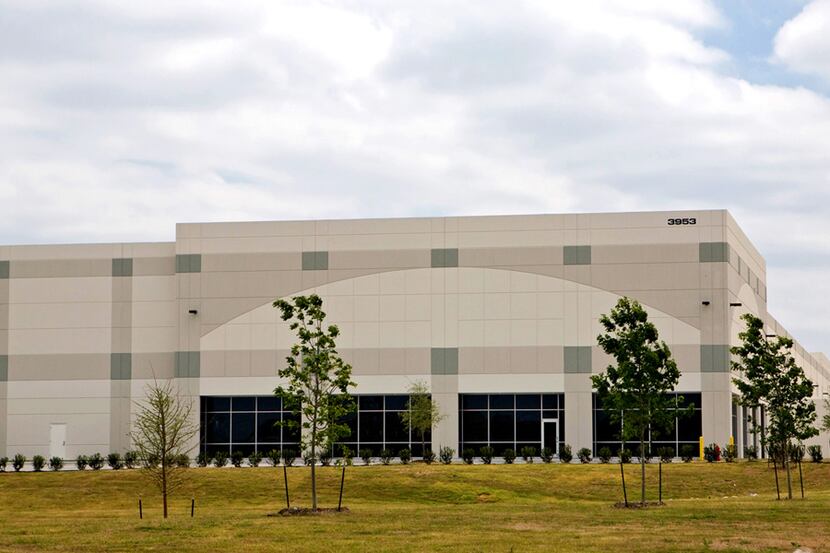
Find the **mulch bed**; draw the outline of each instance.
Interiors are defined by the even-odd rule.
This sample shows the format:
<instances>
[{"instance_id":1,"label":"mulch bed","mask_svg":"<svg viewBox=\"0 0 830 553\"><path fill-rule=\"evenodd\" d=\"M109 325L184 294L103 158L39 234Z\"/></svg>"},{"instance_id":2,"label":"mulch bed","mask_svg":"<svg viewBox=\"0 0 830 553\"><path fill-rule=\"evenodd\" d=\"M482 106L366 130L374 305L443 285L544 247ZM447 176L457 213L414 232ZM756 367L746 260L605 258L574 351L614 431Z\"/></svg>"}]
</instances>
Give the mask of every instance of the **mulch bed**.
<instances>
[{"instance_id":1,"label":"mulch bed","mask_svg":"<svg viewBox=\"0 0 830 553\"><path fill-rule=\"evenodd\" d=\"M662 507L666 505L664 502L650 501L652 502L647 501L644 505L639 502L630 501L627 506L624 502L619 502L614 504L614 508L629 509L638 509L647 508Z\"/></svg>"},{"instance_id":2,"label":"mulch bed","mask_svg":"<svg viewBox=\"0 0 830 553\"><path fill-rule=\"evenodd\" d=\"M338 508L319 508L315 510L310 508L304 508L294 507L289 509L285 508L275 513L268 513L267 517L286 516L310 516L333 515L350 512L347 507L342 507L338 512Z\"/></svg>"}]
</instances>

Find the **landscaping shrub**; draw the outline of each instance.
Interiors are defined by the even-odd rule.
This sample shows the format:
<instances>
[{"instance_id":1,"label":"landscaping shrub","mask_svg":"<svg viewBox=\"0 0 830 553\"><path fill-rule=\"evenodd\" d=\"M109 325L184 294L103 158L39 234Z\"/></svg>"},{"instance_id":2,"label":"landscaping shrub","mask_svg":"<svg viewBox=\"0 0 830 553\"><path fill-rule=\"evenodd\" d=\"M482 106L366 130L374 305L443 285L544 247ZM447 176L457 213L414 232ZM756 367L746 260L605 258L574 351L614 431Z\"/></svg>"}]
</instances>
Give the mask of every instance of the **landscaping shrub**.
<instances>
[{"instance_id":1,"label":"landscaping shrub","mask_svg":"<svg viewBox=\"0 0 830 553\"><path fill-rule=\"evenodd\" d=\"M362 460L364 465L368 465L371 463L372 455L372 450L367 448L360 450L359 454Z\"/></svg>"},{"instance_id":2,"label":"landscaping shrub","mask_svg":"<svg viewBox=\"0 0 830 553\"><path fill-rule=\"evenodd\" d=\"M5 472L9 459L8 457L4 456L0 458L0 472Z\"/></svg>"},{"instance_id":3,"label":"landscaping shrub","mask_svg":"<svg viewBox=\"0 0 830 553\"><path fill-rule=\"evenodd\" d=\"M609 446L605 446L600 448L598 452L598 457L601 463L605 464L609 463L612 456L612 452Z\"/></svg>"},{"instance_id":4,"label":"landscaping shrub","mask_svg":"<svg viewBox=\"0 0 830 553\"><path fill-rule=\"evenodd\" d=\"M311 465L315 460L311 455L310 451L307 451L303 456L303 462L305 466L311 466Z\"/></svg>"},{"instance_id":5,"label":"landscaping shrub","mask_svg":"<svg viewBox=\"0 0 830 553\"><path fill-rule=\"evenodd\" d=\"M632 459L632 451L627 448L623 448L623 449L619 451L619 454L620 462L624 464L630 463Z\"/></svg>"},{"instance_id":6,"label":"landscaping shrub","mask_svg":"<svg viewBox=\"0 0 830 553\"><path fill-rule=\"evenodd\" d=\"M285 466L292 466L296 459L296 452L291 449L283 449L283 462Z\"/></svg>"},{"instance_id":7,"label":"landscaping shrub","mask_svg":"<svg viewBox=\"0 0 830 553\"><path fill-rule=\"evenodd\" d=\"M732 444L733 445L728 445L724 448L723 453L723 457L725 462L730 463L734 462L737 456L737 449L736 445Z\"/></svg>"},{"instance_id":8,"label":"landscaping shrub","mask_svg":"<svg viewBox=\"0 0 830 553\"><path fill-rule=\"evenodd\" d=\"M758 457L758 448L755 446L746 446L744 451L745 457L748 461L755 461Z\"/></svg>"},{"instance_id":9,"label":"landscaping shrub","mask_svg":"<svg viewBox=\"0 0 830 553\"><path fill-rule=\"evenodd\" d=\"M174 464L179 468L189 468L191 465L191 459L186 453L182 453L175 456L173 460Z\"/></svg>"},{"instance_id":10,"label":"landscaping shrub","mask_svg":"<svg viewBox=\"0 0 830 553\"><path fill-rule=\"evenodd\" d=\"M719 462L721 459L721 450L718 444L713 443L704 447L704 459L710 463L715 462Z\"/></svg>"},{"instance_id":11,"label":"landscaping shrub","mask_svg":"<svg viewBox=\"0 0 830 553\"><path fill-rule=\"evenodd\" d=\"M196 461L198 466L203 468L208 466L211 460L210 456L204 452L200 452L197 456Z\"/></svg>"},{"instance_id":12,"label":"landscaping shrub","mask_svg":"<svg viewBox=\"0 0 830 553\"><path fill-rule=\"evenodd\" d=\"M245 458L244 454L240 451L235 451L231 453L231 462L233 466L237 468L241 467L243 462Z\"/></svg>"},{"instance_id":13,"label":"landscaping shrub","mask_svg":"<svg viewBox=\"0 0 830 553\"><path fill-rule=\"evenodd\" d=\"M442 464L448 465L452 463L453 458L455 451L454 449L447 446L440 447L439 456L440 460Z\"/></svg>"},{"instance_id":14,"label":"landscaping shrub","mask_svg":"<svg viewBox=\"0 0 830 553\"><path fill-rule=\"evenodd\" d=\"M85 470L89 463L89 458L85 455L79 455L76 459L76 465L77 469L81 471Z\"/></svg>"},{"instance_id":15,"label":"landscaping shrub","mask_svg":"<svg viewBox=\"0 0 830 553\"><path fill-rule=\"evenodd\" d=\"M673 447L662 447L658 449L658 455L662 463L672 463L675 455Z\"/></svg>"},{"instance_id":16,"label":"landscaping shrub","mask_svg":"<svg viewBox=\"0 0 830 553\"><path fill-rule=\"evenodd\" d=\"M215 467L220 468L226 466L228 463L229 457L227 452L223 450L218 450L213 458L213 463Z\"/></svg>"},{"instance_id":17,"label":"landscaping shrub","mask_svg":"<svg viewBox=\"0 0 830 553\"><path fill-rule=\"evenodd\" d=\"M394 457L394 455L392 451L388 449L382 449L380 453L380 457L382 465L389 465Z\"/></svg>"},{"instance_id":18,"label":"landscaping shrub","mask_svg":"<svg viewBox=\"0 0 830 553\"><path fill-rule=\"evenodd\" d=\"M581 448L577 454L579 461L583 464L587 464L591 462L592 458L592 451L588 448Z\"/></svg>"},{"instance_id":19,"label":"landscaping shrub","mask_svg":"<svg viewBox=\"0 0 830 553\"><path fill-rule=\"evenodd\" d=\"M405 465L410 463L412 455L410 448L404 448L399 451L399 456L401 463Z\"/></svg>"},{"instance_id":20,"label":"landscaping shrub","mask_svg":"<svg viewBox=\"0 0 830 553\"><path fill-rule=\"evenodd\" d=\"M489 446L483 446L479 451L481 460L485 464L491 465L494 454L494 449Z\"/></svg>"},{"instance_id":21,"label":"landscaping shrub","mask_svg":"<svg viewBox=\"0 0 830 553\"><path fill-rule=\"evenodd\" d=\"M515 460L516 456L516 452L512 449L509 448L504 451L503 456L504 462L507 464L513 464Z\"/></svg>"},{"instance_id":22,"label":"landscaping shrub","mask_svg":"<svg viewBox=\"0 0 830 553\"><path fill-rule=\"evenodd\" d=\"M790 453L791 461L796 463L801 462L804 457L806 453L806 448L802 445L795 446L791 446Z\"/></svg>"},{"instance_id":23,"label":"landscaping shrub","mask_svg":"<svg viewBox=\"0 0 830 553\"><path fill-rule=\"evenodd\" d=\"M330 466L332 458L331 452L331 448L326 448L319 453L319 460L322 466Z\"/></svg>"},{"instance_id":24,"label":"landscaping shrub","mask_svg":"<svg viewBox=\"0 0 830 553\"><path fill-rule=\"evenodd\" d=\"M541 450L540 456L543 462L547 464L551 463L554 457L554 453L553 449L549 447L546 447Z\"/></svg>"},{"instance_id":25,"label":"landscaping shrub","mask_svg":"<svg viewBox=\"0 0 830 553\"><path fill-rule=\"evenodd\" d=\"M431 464L436 461L436 456L435 454L431 449L427 448L424 452L423 456L423 460L427 465Z\"/></svg>"},{"instance_id":26,"label":"landscaping shrub","mask_svg":"<svg viewBox=\"0 0 830 553\"><path fill-rule=\"evenodd\" d=\"M247 458L247 462L250 467L258 467L261 462L263 457L261 453L257 451L253 451Z\"/></svg>"},{"instance_id":27,"label":"landscaping shrub","mask_svg":"<svg viewBox=\"0 0 830 553\"><path fill-rule=\"evenodd\" d=\"M280 451L276 449L272 449L267 452L265 456L266 462L270 465L274 467L278 466L281 458Z\"/></svg>"},{"instance_id":28,"label":"landscaping shrub","mask_svg":"<svg viewBox=\"0 0 830 553\"><path fill-rule=\"evenodd\" d=\"M138 452L134 451L127 451L124 455L124 464L127 469L131 469L135 468L138 464L139 459L138 458Z\"/></svg>"},{"instance_id":29,"label":"landscaping shrub","mask_svg":"<svg viewBox=\"0 0 830 553\"><path fill-rule=\"evenodd\" d=\"M687 463L691 462L696 455L697 452L695 447L689 444L684 444L680 449L680 456L683 462Z\"/></svg>"},{"instance_id":30,"label":"landscaping shrub","mask_svg":"<svg viewBox=\"0 0 830 553\"><path fill-rule=\"evenodd\" d=\"M63 467L63 460L59 457L55 456L50 458L49 463L50 469L53 471L60 471Z\"/></svg>"},{"instance_id":31,"label":"landscaping shrub","mask_svg":"<svg viewBox=\"0 0 830 553\"><path fill-rule=\"evenodd\" d=\"M461 456L464 463L470 465L474 463L475 453L474 449L470 448L465 448L462 452Z\"/></svg>"},{"instance_id":32,"label":"landscaping shrub","mask_svg":"<svg viewBox=\"0 0 830 553\"><path fill-rule=\"evenodd\" d=\"M817 463L821 463L823 459L822 450L820 445L812 445L808 447L808 452L811 458L812 462Z\"/></svg>"},{"instance_id":33,"label":"landscaping shrub","mask_svg":"<svg viewBox=\"0 0 830 553\"><path fill-rule=\"evenodd\" d=\"M537 452L535 447L530 446L522 447L520 452L523 458L526 463L533 463L535 457Z\"/></svg>"},{"instance_id":34,"label":"landscaping shrub","mask_svg":"<svg viewBox=\"0 0 830 553\"><path fill-rule=\"evenodd\" d=\"M41 472L46 464L46 458L40 455L36 455L32 457L33 468L35 472Z\"/></svg>"},{"instance_id":35,"label":"landscaping shrub","mask_svg":"<svg viewBox=\"0 0 830 553\"><path fill-rule=\"evenodd\" d=\"M353 453L350 448L346 446L342 446L342 458L340 462L348 466L353 465Z\"/></svg>"},{"instance_id":36,"label":"landscaping shrub","mask_svg":"<svg viewBox=\"0 0 830 553\"><path fill-rule=\"evenodd\" d=\"M559 454L560 462L563 463L570 463L573 458L572 447L568 444L564 444L561 449Z\"/></svg>"},{"instance_id":37,"label":"landscaping shrub","mask_svg":"<svg viewBox=\"0 0 830 553\"><path fill-rule=\"evenodd\" d=\"M15 472L19 472L23 467L27 459L24 455L18 453L13 457L12 462L12 466Z\"/></svg>"},{"instance_id":38,"label":"landscaping shrub","mask_svg":"<svg viewBox=\"0 0 830 553\"><path fill-rule=\"evenodd\" d=\"M89 457L89 466L93 471L101 470L105 464L105 460L103 456L99 453L95 453Z\"/></svg>"},{"instance_id":39,"label":"landscaping shrub","mask_svg":"<svg viewBox=\"0 0 830 553\"><path fill-rule=\"evenodd\" d=\"M123 464L121 455L118 453L110 453L107 457L107 462L110 468L114 470L118 470L122 468Z\"/></svg>"}]
</instances>

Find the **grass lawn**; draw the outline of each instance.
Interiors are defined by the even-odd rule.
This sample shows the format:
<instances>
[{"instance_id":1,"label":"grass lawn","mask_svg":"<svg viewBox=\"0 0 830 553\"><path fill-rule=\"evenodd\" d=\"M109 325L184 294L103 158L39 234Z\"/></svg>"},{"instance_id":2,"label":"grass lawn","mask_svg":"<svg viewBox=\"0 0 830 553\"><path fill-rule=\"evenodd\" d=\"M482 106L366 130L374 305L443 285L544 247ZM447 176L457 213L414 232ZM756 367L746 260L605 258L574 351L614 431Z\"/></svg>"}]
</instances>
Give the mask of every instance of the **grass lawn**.
<instances>
[{"instance_id":1,"label":"grass lawn","mask_svg":"<svg viewBox=\"0 0 830 553\"><path fill-rule=\"evenodd\" d=\"M171 500L171 519L162 522L159 495L148 487L138 471L120 471L0 474L0 551L192 551L196 552L409 551L580 551L792 551L799 545L830 552L830 464L804 464L807 500L775 501L774 473L764 462L710 465L698 463L664 465L665 507L633 510L616 509L611 505L621 499L618 465L425 465L352 467L347 470L344 503L352 512L318 517L265 517L266 513L284 507L282 468L192 469L190 488ZM303 466L288 469L293 505L309 505L309 470ZM321 506L336 506L340 468L321 468ZM639 495L639 466L627 466L630 499ZM649 496L656 499L657 465L651 465L648 476ZM145 520L138 519L137 500L143 494ZM191 492L196 495L196 518L189 518Z\"/></svg>"}]
</instances>

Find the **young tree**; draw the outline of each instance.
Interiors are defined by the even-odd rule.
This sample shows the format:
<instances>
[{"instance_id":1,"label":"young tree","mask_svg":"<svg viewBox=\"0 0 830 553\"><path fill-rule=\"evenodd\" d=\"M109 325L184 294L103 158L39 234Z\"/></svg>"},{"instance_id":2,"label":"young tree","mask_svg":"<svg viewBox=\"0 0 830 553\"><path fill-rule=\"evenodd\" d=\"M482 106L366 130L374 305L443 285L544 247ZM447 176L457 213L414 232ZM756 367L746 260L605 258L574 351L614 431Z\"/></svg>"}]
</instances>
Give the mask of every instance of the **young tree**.
<instances>
[{"instance_id":1,"label":"young tree","mask_svg":"<svg viewBox=\"0 0 830 553\"><path fill-rule=\"evenodd\" d=\"M431 398L430 391L427 385L424 381L414 381L408 389L409 397L407 405L408 409L400 413L401 420L408 430L417 434L421 438L422 451L421 449L422 457L425 453L425 435L427 431L431 431L439 422L445 418L445 415L441 414L437 402Z\"/></svg>"},{"instance_id":2,"label":"young tree","mask_svg":"<svg viewBox=\"0 0 830 553\"><path fill-rule=\"evenodd\" d=\"M131 433L133 445L143 462L143 473L161 491L163 502L163 517L168 518L168 496L182 487L185 482L185 469L176 463L177 456L189 453L192 448L188 445L198 432L198 427L191 419L192 403L181 399L176 393L170 380L160 383L156 380L147 385L145 401L136 403L137 414Z\"/></svg>"},{"instance_id":3,"label":"young tree","mask_svg":"<svg viewBox=\"0 0 830 553\"><path fill-rule=\"evenodd\" d=\"M812 398L814 393L813 383L806 376L802 368L797 365L791 353L793 340L785 336L767 337L763 321L754 315L747 313L742 316L747 328L738 335L742 345L731 348L731 353L739 358L731 363L732 368L740 376L732 379L741 394L739 401L750 408L764 405L768 420L766 427L767 435L761 438L781 454L787 478L788 498L792 500L792 480L790 468L791 452L801 442L819 433L813 425L817 418L816 407ZM756 422L752 421L756 431L761 430Z\"/></svg>"},{"instance_id":4,"label":"young tree","mask_svg":"<svg viewBox=\"0 0 830 553\"><path fill-rule=\"evenodd\" d=\"M655 326L648 321L647 313L637 301L622 297L608 315L604 315L599 319L606 332L596 337L601 348L616 360L616 365L609 365L605 372L591 377L593 386L605 409L609 410L612 422L621 425L621 440L639 440L642 482L641 491L641 504L645 505L645 477L646 443L650 431L658 432L670 426L677 414L675 397L669 395L678 384L680 373L667 345L658 339L658 332Z\"/></svg>"},{"instance_id":5,"label":"young tree","mask_svg":"<svg viewBox=\"0 0 830 553\"><path fill-rule=\"evenodd\" d=\"M290 329L296 333L298 342L293 345L286 359L286 366L278 372L279 376L287 380L287 385L275 388L274 393L281 398L286 408L301 416L301 449L309 453L311 464L312 509L317 510L316 460L318 449L329 447L340 438L350 433L349 426L340 422L342 418L353 411L355 406L353 398L348 394L348 389L357 385L351 380L351 367L341 359L336 349L335 339L340 335L337 325L324 326L326 314L322 309L323 300L314 294L309 296L299 296L289 300L277 299L272 305L280 310L282 320L290 322ZM297 421L284 421L279 424L296 427Z\"/></svg>"}]
</instances>

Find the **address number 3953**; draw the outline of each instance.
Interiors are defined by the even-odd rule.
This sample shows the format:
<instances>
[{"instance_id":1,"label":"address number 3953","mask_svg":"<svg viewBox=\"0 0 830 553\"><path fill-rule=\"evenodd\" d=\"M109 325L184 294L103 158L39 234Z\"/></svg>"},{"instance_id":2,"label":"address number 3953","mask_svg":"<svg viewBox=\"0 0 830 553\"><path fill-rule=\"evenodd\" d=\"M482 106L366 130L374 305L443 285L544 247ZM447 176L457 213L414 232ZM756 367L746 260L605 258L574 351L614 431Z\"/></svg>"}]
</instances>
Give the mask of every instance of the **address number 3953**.
<instances>
[{"instance_id":1,"label":"address number 3953","mask_svg":"<svg viewBox=\"0 0 830 553\"><path fill-rule=\"evenodd\" d=\"M696 218L667 218L667 224L671 226L678 225L696 225Z\"/></svg>"}]
</instances>

